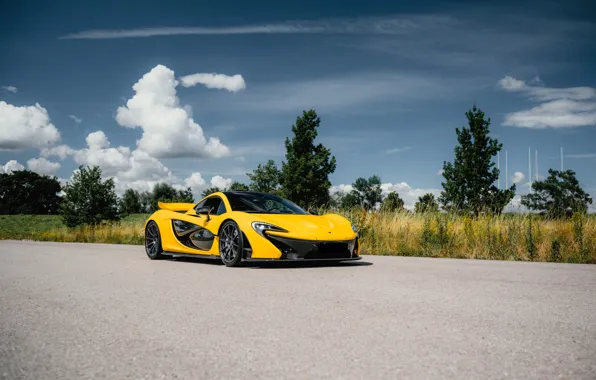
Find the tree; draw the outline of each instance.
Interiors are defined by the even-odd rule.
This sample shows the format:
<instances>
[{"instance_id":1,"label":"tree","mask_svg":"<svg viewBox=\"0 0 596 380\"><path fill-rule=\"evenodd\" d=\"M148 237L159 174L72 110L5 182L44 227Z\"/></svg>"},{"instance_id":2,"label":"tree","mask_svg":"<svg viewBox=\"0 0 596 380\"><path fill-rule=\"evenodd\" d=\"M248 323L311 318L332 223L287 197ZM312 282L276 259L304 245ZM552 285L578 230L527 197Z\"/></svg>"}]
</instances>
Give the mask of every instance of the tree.
<instances>
[{"instance_id":1,"label":"tree","mask_svg":"<svg viewBox=\"0 0 596 380\"><path fill-rule=\"evenodd\" d=\"M202 196L203 198L208 196L208 195L212 194L216 192L223 191L219 188L214 186L210 186L212 187L209 187L204 190L203 189Z\"/></svg>"},{"instance_id":2,"label":"tree","mask_svg":"<svg viewBox=\"0 0 596 380\"><path fill-rule=\"evenodd\" d=\"M362 207L362 199L359 193L355 191L351 191L341 196L340 201L341 208L345 209L349 209Z\"/></svg>"},{"instance_id":3,"label":"tree","mask_svg":"<svg viewBox=\"0 0 596 380\"><path fill-rule=\"evenodd\" d=\"M202 191L202 196L203 198L207 196L216 192L233 191L248 191L250 187L243 183L237 181L233 181L230 186L228 186L222 189L216 186L211 186Z\"/></svg>"},{"instance_id":4,"label":"tree","mask_svg":"<svg viewBox=\"0 0 596 380\"><path fill-rule=\"evenodd\" d=\"M230 191L234 190L239 191L248 191L250 187L245 184L237 181L234 181L229 187L224 190L225 191Z\"/></svg>"},{"instance_id":5,"label":"tree","mask_svg":"<svg viewBox=\"0 0 596 380\"><path fill-rule=\"evenodd\" d=\"M251 173L246 173L250 180L249 189L252 191L262 192L275 194L279 193L280 187L280 179L281 173L273 160L268 160L266 164L264 165L259 164L255 170Z\"/></svg>"},{"instance_id":6,"label":"tree","mask_svg":"<svg viewBox=\"0 0 596 380\"><path fill-rule=\"evenodd\" d=\"M102 181L101 174L101 170L98 166L90 167L79 166L78 170L74 172L72 181L69 181L64 188L64 195L61 204L61 214L65 225L69 227L74 227L87 224L91 225L106 221L116 221L120 219L118 209L118 205L113 178Z\"/></svg>"},{"instance_id":7,"label":"tree","mask_svg":"<svg viewBox=\"0 0 596 380\"><path fill-rule=\"evenodd\" d=\"M158 183L154 185L152 192L151 209L152 212L158 209L158 201L164 202L183 203L193 203L194 201L191 188L188 188L184 190L177 190L172 186L166 183Z\"/></svg>"},{"instance_id":8,"label":"tree","mask_svg":"<svg viewBox=\"0 0 596 380\"><path fill-rule=\"evenodd\" d=\"M296 122L292 127L293 139L286 138L285 142L286 148L286 162L282 162L280 181L282 188L283 195L295 203L304 207L318 207L328 204L330 200L329 190L331 186L329 175L336 170L336 159L331 155L330 150L321 144L315 145L314 141L318 134L317 129L321 122L314 109L303 111L302 117L297 117Z\"/></svg>"},{"instance_id":9,"label":"tree","mask_svg":"<svg viewBox=\"0 0 596 380\"><path fill-rule=\"evenodd\" d=\"M369 210L375 207L377 203L382 201L381 179L378 175L374 175L366 179L360 176L352 185L353 189L351 193L354 198L360 200L360 204L366 209Z\"/></svg>"},{"instance_id":10,"label":"tree","mask_svg":"<svg viewBox=\"0 0 596 380\"><path fill-rule=\"evenodd\" d=\"M576 177L576 173L572 170L561 171L549 169L549 176L543 181L537 181L532 183L532 192L522 196L521 204L532 210L537 210L550 217L569 217L575 212L586 213L589 204L592 204L592 198L580 186Z\"/></svg>"},{"instance_id":11,"label":"tree","mask_svg":"<svg viewBox=\"0 0 596 380\"><path fill-rule=\"evenodd\" d=\"M0 214L55 214L58 212L61 199L58 194L61 190L61 186L56 177L44 176L28 170L21 170L8 173L0 174Z\"/></svg>"},{"instance_id":12,"label":"tree","mask_svg":"<svg viewBox=\"0 0 596 380\"><path fill-rule=\"evenodd\" d=\"M148 191L143 191L145 192L140 193L141 212L145 213L149 213L152 212L152 201L153 197L152 192Z\"/></svg>"},{"instance_id":13,"label":"tree","mask_svg":"<svg viewBox=\"0 0 596 380\"><path fill-rule=\"evenodd\" d=\"M124 193L122 198L120 201L120 214L134 214L142 212L141 197L138 191L131 189L127 189Z\"/></svg>"},{"instance_id":14,"label":"tree","mask_svg":"<svg viewBox=\"0 0 596 380\"><path fill-rule=\"evenodd\" d=\"M404 202L396 191L391 191L385 198L382 203L381 208L382 211L391 212L400 211L404 211Z\"/></svg>"},{"instance_id":15,"label":"tree","mask_svg":"<svg viewBox=\"0 0 596 380\"><path fill-rule=\"evenodd\" d=\"M430 193L426 193L418 198L418 200L415 205L415 212L417 213L434 212L438 212L439 206L435 198L434 194Z\"/></svg>"},{"instance_id":16,"label":"tree","mask_svg":"<svg viewBox=\"0 0 596 380\"><path fill-rule=\"evenodd\" d=\"M502 148L502 144L495 139L489 137L490 118L485 121L484 113L474 105L472 109L466 112L469 127L455 128L459 144L454 148L455 156L454 163L444 161L443 174L446 181L442 183L443 189L439 199L444 209L459 213L470 213L477 216L481 213L500 213L513 197L515 193L515 184L508 189L500 190L495 186L495 182L498 178L499 172L492 159Z\"/></svg>"}]
</instances>

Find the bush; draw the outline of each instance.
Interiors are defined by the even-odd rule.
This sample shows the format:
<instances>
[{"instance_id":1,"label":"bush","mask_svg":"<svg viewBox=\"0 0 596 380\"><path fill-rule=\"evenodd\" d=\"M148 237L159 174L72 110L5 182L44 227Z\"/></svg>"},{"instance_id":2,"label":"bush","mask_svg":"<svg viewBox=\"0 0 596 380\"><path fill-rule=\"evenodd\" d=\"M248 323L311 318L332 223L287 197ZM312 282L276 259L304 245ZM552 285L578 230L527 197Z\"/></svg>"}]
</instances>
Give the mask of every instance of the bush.
<instances>
[{"instance_id":1,"label":"bush","mask_svg":"<svg viewBox=\"0 0 596 380\"><path fill-rule=\"evenodd\" d=\"M97 165L91 168L81 166L74 172L72 181L68 182L64 188L64 194L60 209L62 218L65 225L70 228L83 225L95 225L107 221L116 221L120 220L120 215L118 209L118 200L115 192L114 183L112 178L102 181L101 174L101 170Z\"/></svg>"}]
</instances>

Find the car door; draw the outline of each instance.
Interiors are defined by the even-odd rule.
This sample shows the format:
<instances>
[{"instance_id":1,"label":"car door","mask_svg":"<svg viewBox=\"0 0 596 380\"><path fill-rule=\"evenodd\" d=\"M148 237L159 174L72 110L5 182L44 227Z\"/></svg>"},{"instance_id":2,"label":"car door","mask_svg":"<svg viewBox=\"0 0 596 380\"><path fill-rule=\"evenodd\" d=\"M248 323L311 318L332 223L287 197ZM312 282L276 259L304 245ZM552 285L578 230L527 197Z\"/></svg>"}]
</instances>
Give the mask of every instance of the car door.
<instances>
[{"instance_id":1,"label":"car door","mask_svg":"<svg viewBox=\"0 0 596 380\"><path fill-rule=\"evenodd\" d=\"M204 230L199 233L196 237L198 245L208 250L209 254L219 255L218 242L217 236L221 225L225 219L227 210L224 202L221 197L215 195L205 199L195 207L195 211L197 218L196 224L202 227ZM199 210L206 207L211 210L208 214L200 213ZM199 242L204 239L204 243Z\"/></svg>"}]
</instances>

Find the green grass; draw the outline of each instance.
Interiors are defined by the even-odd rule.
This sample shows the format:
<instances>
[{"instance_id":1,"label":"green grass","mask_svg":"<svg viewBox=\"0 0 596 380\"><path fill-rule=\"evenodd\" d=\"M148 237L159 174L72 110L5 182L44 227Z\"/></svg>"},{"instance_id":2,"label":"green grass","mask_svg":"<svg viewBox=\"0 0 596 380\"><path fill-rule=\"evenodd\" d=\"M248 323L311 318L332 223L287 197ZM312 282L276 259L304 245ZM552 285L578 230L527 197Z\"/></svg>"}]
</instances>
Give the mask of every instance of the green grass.
<instances>
[{"instance_id":1,"label":"green grass","mask_svg":"<svg viewBox=\"0 0 596 380\"><path fill-rule=\"evenodd\" d=\"M120 222L92 227L88 226L72 229L67 228L62 222L60 216L54 215L0 215L0 239L33 240L67 242L89 242L123 244L143 244L143 226L149 214L134 214L124 217Z\"/></svg>"},{"instance_id":2,"label":"green grass","mask_svg":"<svg viewBox=\"0 0 596 380\"><path fill-rule=\"evenodd\" d=\"M579 263L596 263L596 215L578 215L566 220L546 220L537 215L515 214L482 217L475 219L442 214L387 213L368 213L361 210L343 210L337 212L350 219L359 231L362 254L462 258ZM21 239L66 242L86 242L128 244L144 244L143 226L149 214L135 214L127 217L118 223L69 229L64 226L59 216L38 216L20 215L0 216L0 239Z\"/></svg>"}]
</instances>

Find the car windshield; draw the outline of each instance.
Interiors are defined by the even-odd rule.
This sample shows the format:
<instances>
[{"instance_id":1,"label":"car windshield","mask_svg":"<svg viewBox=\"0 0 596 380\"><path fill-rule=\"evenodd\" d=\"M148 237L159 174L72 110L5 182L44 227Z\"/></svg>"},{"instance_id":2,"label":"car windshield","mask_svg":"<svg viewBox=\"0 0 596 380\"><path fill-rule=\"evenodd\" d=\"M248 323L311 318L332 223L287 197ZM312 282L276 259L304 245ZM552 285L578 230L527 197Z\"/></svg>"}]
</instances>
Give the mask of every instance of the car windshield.
<instances>
[{"instance_id":1,"label":"car windshield","mask_svg":"<svg viewBox=\"0 0 596 380\"><path fill-rule=\"evenodd\" d=\"M226 195L232 209L232 211L241 211L251 213L284 214L309 214L297 205L288 200L278 196L264 193L248 192L227 192Z\"/></svg>"}]
</instances>

